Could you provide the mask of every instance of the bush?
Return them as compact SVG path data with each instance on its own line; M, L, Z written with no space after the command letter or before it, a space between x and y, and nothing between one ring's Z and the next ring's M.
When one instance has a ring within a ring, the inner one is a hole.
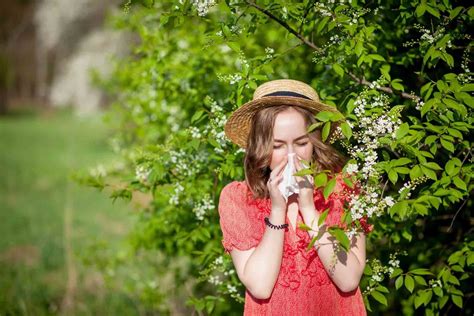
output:
M151 195L153 201L138 213L137 227L130 239L136 250L160 250L172 263L177 258L190 258L188 270L169 268L174 274L177 289L190 289L188 304L198 311L220 314L242 311L243 289L235 273L229 256L224 255L216 207L221 188L230 181L243 178L243 152L225 138L223 127L229 114L252 97L252 93L258 84L271 79L290 78L305 81L317 89L323 102L337 106L347 119L340 127L340 138L328 140L351 159L344 170L361 184L366 194L353 198L346 217L349 223L367 215L375 228L368 238L368 262L361 286L367 308L374 313L451 314L472 313L472 270L474 262L471 209L472 178L473 84L469 67L472 44L470 33L474 8L447 1L353 1L346 3L303 1L263 0L256 3L249 0L156 2L145 0L140 4L128 3L125 12L116 18L116 26L133 32L141 39L129 59L118 61L114 75L103 85L116 99L108 119L117 128L113 143L127 163L124 169L109 167L108 174L83 180L100 188L110 185L117 176L125 183L111 197L131 198L138 191ZM324 114L317 116L324 134L337 119ZM325 175L318 175L318 184L327 188L331 182ZM198 281L184 286L186 280Z

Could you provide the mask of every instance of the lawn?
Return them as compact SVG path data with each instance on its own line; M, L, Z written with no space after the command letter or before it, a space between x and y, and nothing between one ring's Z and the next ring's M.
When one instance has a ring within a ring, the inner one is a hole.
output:
M83 118L76 117L67 111L46 114L13 115L0 117L0 237L0 315L41 315L62 314L93 315L136 314L136 307L125 294L108 288L103 276L91 267L83 265L83 260L88 248L96 242L106 243L113 248L123 243L132 223L131 207L120 201L113 204L106 194L80 185L69 179L72 172L117 160L107 142L110 132L99 116Z

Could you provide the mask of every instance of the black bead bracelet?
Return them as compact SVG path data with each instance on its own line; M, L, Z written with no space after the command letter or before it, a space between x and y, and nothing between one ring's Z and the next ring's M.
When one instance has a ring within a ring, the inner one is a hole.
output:
M288 228L289 225L287 224L275 225L270 222L268 217L265 217L265 224L269 227L273 229L275 229L279 230Z

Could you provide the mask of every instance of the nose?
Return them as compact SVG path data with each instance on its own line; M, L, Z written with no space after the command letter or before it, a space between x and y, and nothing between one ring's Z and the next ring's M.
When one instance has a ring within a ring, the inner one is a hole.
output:
M287 149L287 154L295 153L293 145L290 144Z

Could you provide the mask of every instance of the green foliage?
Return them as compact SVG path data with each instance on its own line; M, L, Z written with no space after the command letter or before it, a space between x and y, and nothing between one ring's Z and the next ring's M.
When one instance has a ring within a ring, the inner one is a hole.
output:
M140 39L131 57L118 63L114 76L104 85L116 99L109 121L117 127L117 142L129 167L122 175L129 184L114 195L127 197L135 191L148 192L154 201L138 215L139 221L132 243L139 249L159 249L169 256L192 256L188 275L211 281L194 284L189 301L197 310L222 314L241 309L243 289L234 275L228 256L222 262L228 274L208 268L223 252L216 205L223 185L233 180L243 179L243 152L224 138L223 129L226 117L251 97L252 92L258 84L269 79L292 78L310 83L319 93L322 101L338 108L346 119L324 111L317 116L318 122L309 129L322 128L322 138L352 157L350 164L363 167L356 177L362 190L374 189L375 198L365 195L363 211L371 214L369 220L376 228L368 237L368 258L374 258L366 267L366 276L361 283L367 308L374 312L420 313L420 308L429 316L466 305L464 293L472 293L472 236L469 231L473 169L472 137L473 125L472 73L468 69L472 44L468 31L472 27L473 9L447 1L386 1L382 3L362 1L332 4L310 1L220 1L211 9L197 1L147 2L118 17L117 26L134 32ZM334 187L334 179L323 171L315 174L315 184L329 197ZM348 244L347 236L340 227L329 229L345 249ZM340 139L330 139L330 130L340 122ZM467 258L463 265L448 258L460 252ZM353 207L344 220L349 224L356 214ZM370 152L354 149L372 144ZM406 251L400 259L393 257L402 250ZM351 188L356 180L345 180Z

